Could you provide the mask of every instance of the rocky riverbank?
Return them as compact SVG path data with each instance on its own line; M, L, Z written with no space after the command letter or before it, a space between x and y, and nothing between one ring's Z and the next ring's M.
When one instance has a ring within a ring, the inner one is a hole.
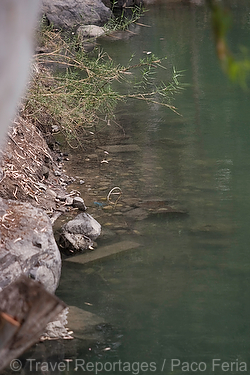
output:
M58 149L51 150L45 140L50 135L40 131L32 122L26 112L21 110L22 115L17 116L8 134L5 146L1 151L0 182L0 235L1 241L0 256L1 260L0 267L0 291L24 273L29 277L41 282L48 291L54 293L58 285L61 271L61 258L59 250L54 238L52 226L56 219L63 213L69 210L78 210L82 211L86 209L84 202L77 191L65 189L74 179L65 174L64 165L68 157ZM84 1L80 2L54 1L52 7L51 2L44 0L42 11L47 20L55 27L72 29L74 27L86 24L103 24L112 16L111 10L100 1ZM63 330L65 315L61 319L62 329L56 330L50 324L49 336L67 337L67 331ZM100 233L100 225L94 237L95 239ZM86 249L93 243L86 241ZM64 24L66 19L71 20L71 24ZM88 231L77 235L88 236ZM85 214L84 219L89 219L89 215ZM88 226L87 230L91 232L92 227ZM91 15L97 18L92 20ZM72 17L67 17L69 12ZM84 13L87 18L83 19Z
M58 285L61 271L61 256L53 234L53 224L62 213L79 210L80 214L76 219L77 223L72 223L63 227L63 247L71 248L82 251L91 248L95 239L99 236L102 227L88 214L83 212L87 209L77 189L70 189L69 185L75 181L74 177L68 176L65 172L65 165L68 161L68 155L62 152L51 135L45 124L41 124L42 132L32 122L27 112L21 110L8 134L5 146L1 153L0 180L0 235L1 239L0 258L0 290L18 278L22 273L42 283L48 291L54 293ZM82 2L57 0L53 2L43 0L43 13L49 23L55 27L73 31L87 25L96 25L101 26L112 16L111 5L108 0L103 3L99 0ZM55 325L51 324L46 337L69 337L65 327L65 313ZM140 5L141 1L131 0L126 6ZM124 2L119 2L118 6L124 6ZM108 210L109 206L104 209Z

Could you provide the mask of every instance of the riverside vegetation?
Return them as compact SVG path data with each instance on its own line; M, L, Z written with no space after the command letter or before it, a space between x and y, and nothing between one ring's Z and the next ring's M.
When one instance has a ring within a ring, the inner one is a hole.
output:
M117 103L131 99L138 100L143 100L149 103L157 103L175 111L177 110L172 103L175 94L183 88L179 81L181 73L173 69L171 82L158 82L157 77L157 70L162 69L169 70L164 64L166 57L161 59L149 52L144 59L132 56L126 67L117 65L106 52L97 47L90 53L86 53L82 47L81 42L76 36L66 35L59 31L55 31L51 28L43 25L39 32L40 53L35 54L33 75L22 112L25 117L45 132L55 130L63 134L68 144L72 147L83 146L83 135L94 134L103 127L116 123L114 114ZM121 93L114 88L114 84L122 84L128 91Z

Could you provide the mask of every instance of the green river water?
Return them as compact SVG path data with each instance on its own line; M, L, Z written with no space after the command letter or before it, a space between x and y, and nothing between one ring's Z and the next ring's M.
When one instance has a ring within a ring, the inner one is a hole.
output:
M64 262L61 283L57 293L67 304L79 307L101 316L109 325L105 344L86 349L85 345L78 344L75 356L91 363L101 362L105 368L98 373L158 374L180 374L190 372L210 374L250 372L250 218L250 158L249 93L229 83L221 71L215 54L209 12L202 6L167 5L162 2L151 6L141 22L151 27L140 27L139 34L125 41L103 41L102 46L116 62L125 64L134 52L138 57L145 56L143 51L150 51L159 56L167 56L169 69L183 70L182 82L189 84L174 102L181 116L175 114L165 108L130 101L118 108L117 119L130 137L130 142L140 147L140 152L121 155L120 168L114 168L110 161L106 173L113 183L110 187L119 185L126 197L161 197L174 200L188 211L188 215L178 216L157 215L144 220L134 222L133 229L137 234L131 240L141 243L142 247L90 265L86 265ZM236 53L240 44L250 47L250 14L239 0L234 8L235 24L229 36L230 46ZM70 163L75 164L75 173L84 168L79 155ZM112 241L131 239L131 234L121 231L120 236ZM99 211L97 219L103 224L108 221ZM94 374L94 370L89 368L85 373ZM68 373L76 373L72 367Z

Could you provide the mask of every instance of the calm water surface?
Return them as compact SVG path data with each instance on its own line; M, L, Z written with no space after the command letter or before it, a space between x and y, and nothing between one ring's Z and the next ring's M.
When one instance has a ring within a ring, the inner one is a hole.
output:
M151 27L141 27L139 34L128 41L103 42L103 47L116 62L125 64L134 52L139 57L144 56L142 51L151 51L159 56L167 56L169 69L174 65L179 70L184 70L182 81L190 85L176 98L175 103L181 116L155 105L147 106L142 103L128 102L118 109L117 120L124 128L132 143L139 145L140 153L124 155L122 162L130 169L126 176L121 175L121 170L107 170L115 185L120 186L127 197L143 197L158 196L177 200L190 214L186 217L154 217L134 223L134 229L142 234L132 239L142 244L141 248L89 265L78 265L65 262L58 294L67 303L90 311L104 318L113 328L108 351L86 353L79 345L77 356L88 361L115 362L153 362L153 366L139 373L185 373L180 366L171 371L171 359L178 359L182 362L204 362L199 371L207 374L224 372L217 367L213 372L212 360L216 358L228 362L246 362L250 372L250 247L249 213L250 209L250 159L249 92L232 86L222 74L215 55L209 20L209 14L203 7L171 6L158 5L151 8L141 21ZM235 9L237 20L230 38L230 44L235 52L239 43L250 46L250 16L243 7ZM130 235L122 234L118 240L131 239ZM235 366L231 373L239 373L239 365ZM76 159L76 169L81 167L80 161ZM123 371L129 373L138 373L135 366L134 371ZM117 369L108 373L120 373Z

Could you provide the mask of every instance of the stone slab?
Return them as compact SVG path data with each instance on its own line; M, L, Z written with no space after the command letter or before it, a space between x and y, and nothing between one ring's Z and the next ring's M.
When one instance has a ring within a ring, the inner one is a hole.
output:
M69 313L67 317L68 325L69 329L73 331L73 337L90 341L103 341L102 338L101 332L98 332L95 327L99 324L105 323L103 318L96 315L88 311L79 308L75 306L69 306Z
M138 145L134 144L126 144L122 145L110 145L102 146L98 147L110 153L130 152L136 152L140 151L140 147Z
M122 241L117 243L97 248L97 249L92 252L89 252L79 255L66 259L66 261L71 262L77 263L84 264L108 257L119 253L125 251L137 248L141 246L142 245L138 243L133 241Z

